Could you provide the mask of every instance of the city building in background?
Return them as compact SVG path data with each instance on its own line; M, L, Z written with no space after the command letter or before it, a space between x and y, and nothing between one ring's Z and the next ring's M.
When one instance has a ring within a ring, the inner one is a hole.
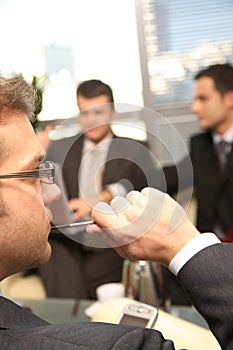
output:
M163 140L178 158L183 158L182 146L174 136L174 127L187 145L191 135L199 131L195 115L190 112L190 105L193 96L194 76L200 68L216 63L233 62L233 11L232 0L197 0L193 2L182 0L84 0L60 0L40 0L40 2L33 0L1 0L0 5L0 24L1 38L0 73L21 73L29 82L34 75L38 77L48 75L46 88L43 94L43 108L38 117L42 124L66 120L57 132L56 137L64 136L69 125L76 125L76 116L78 112L76 102L76 87L81 81L94 78L102 80L111 85L114 92L117 110L119 114L118 122L115 126L117 133L134 137L139 134L150 138L149 130L156 130L162 138L160 144L153 144L155 139L149 141L162 163L169 163L170 156L166 149L162 147ZM153 117L148 118L146 110L154 111ZM9 23L14 23L11 28Z
M159 158L165 163L170 163L170 155L162 144L165 143L169 148L174 150L178 160L183 157L183 153L168 123L172 123L182 137L187 146L191 135L200 131L195 116L190 111L190 104L193 97L194 79L195 73L204 67L217 63L233 62L233 5L231 0L220 1L216 0L198 0L194 2L183 0L135 0L142 79L144 105L159 112L155 127L161 136L161 142L155 146ZM159 118L159 113L167 119Z

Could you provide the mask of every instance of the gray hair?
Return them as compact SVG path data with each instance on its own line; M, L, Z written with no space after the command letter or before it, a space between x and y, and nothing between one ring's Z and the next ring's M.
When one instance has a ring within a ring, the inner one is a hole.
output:
M5 112L10 111L18 111L22 112L26 114L30 120L33 120L36 103L36 94L35 89L20 76L10 77L4 77L0 75L0 120L4 118Z

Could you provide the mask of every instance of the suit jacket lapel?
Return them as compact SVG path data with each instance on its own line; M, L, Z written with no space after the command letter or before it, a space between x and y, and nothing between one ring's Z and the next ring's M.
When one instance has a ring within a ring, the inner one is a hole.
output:
M118 159L117 155L119 152L119 148L118 150L119 145L118 142L115 141L119 139L116 135L113 134L113 138L110 144L108 151L105 165L104 170L102 181L102 184L105 185L108 181L108 179L109 173L114 174L114 173L119 171L119 169L117 159ZM111 162L111 165L109 168L109 162ZM114 162L112 162L110 161L114 160Z
M77 197L78 195L78 177L79 169L81 161L82 150L83 148L84 136L79 134L76 139L70 147L65 159L64 163L64 167L63 169L65 181L67 189L68 197L70 198Z
M224 174L220 182L220 189L222 189L222 188L226 183L229 178L232 177L233 171L233 146L230 153L228 156L226 167Z
M49 324L49 323L38 317L31 312L24 309L8 299L4 298L5 297L0 297L0 328L5 329L19 328L28 327L34 327L45 326Z
M201 149L201 153L203 153L203 156L199 158L201 159L199 160L203 162L202 165L206 172L206 176L209 177L209 181L214 182L214 188L216 188L217 189L219 181L218 180L220 175L220 171L219 166L217 154L216 154L213 143L211 133L207 133L206 138L205 137L204 148L202 144Z

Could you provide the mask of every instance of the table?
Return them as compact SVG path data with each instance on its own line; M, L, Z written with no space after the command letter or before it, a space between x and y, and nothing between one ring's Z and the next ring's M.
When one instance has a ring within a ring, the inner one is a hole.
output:
M90 321L89 317L85 316L85 309L93 303L93 301L87 300L72 299L58 298L48 298L43 300L25 299L19 299L14 301L26 309L31 311L38 316L51 323L62 323L85 322Z
M89 300L85 300L58 298L48 298L43 300L25 299L19 299L15 301L20 304L20 305L30 310L37 315L51 323L83 322L90 321L90 318L85 315L85 309L95 301ZM204 319L193 307L187 306L171 306L169 310L170 313L175 316L200 326L208 329L208 325Z
M221 350L216 340L208 329L200 326L200 321L205 322L195 309L188 307L172 307L171 311L173 315L160 310L159 311L159 315L155 325L155 328L163 333L164 337L168 339L173 339L175 345L177 349L181 349L198 350L202 348L206 350ZM22 299L15 300L18 304L31 311L35 314L51 323L61 323L84 322L90 321L90 320L85 314L85 309L93 303L93 301L87 300L80 300L60 298L48 298L44 300ZM119 312L125 303L129 303L129 299L123 298L107 302L100 305L92 319L92 321L114 323L119 316Z

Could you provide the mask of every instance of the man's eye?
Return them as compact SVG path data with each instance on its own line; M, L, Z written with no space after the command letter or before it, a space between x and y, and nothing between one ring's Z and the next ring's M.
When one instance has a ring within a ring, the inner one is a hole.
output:
M206 101L207 99L207 97L205 96L200 96L199 99L201 101Z
M103 113L103 111L96 111L95 114L98 115L102 115Z
M88 112L82 111L84 112L80 112L79 117L82 117L80 118L84 117L88 115Z

